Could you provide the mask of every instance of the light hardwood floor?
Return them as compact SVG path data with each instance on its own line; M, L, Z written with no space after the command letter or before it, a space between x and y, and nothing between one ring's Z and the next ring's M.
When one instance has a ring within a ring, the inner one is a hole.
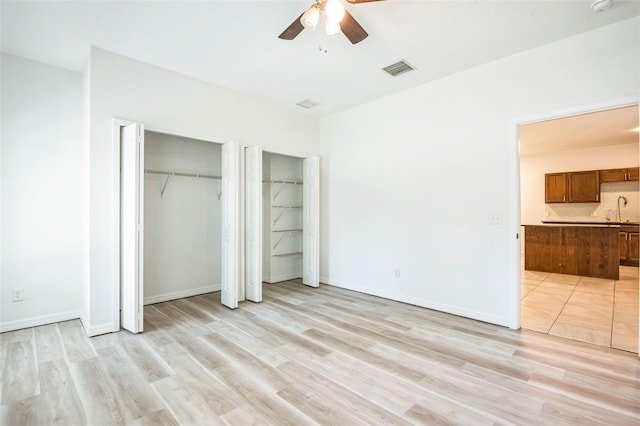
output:
M122 332L86 339L78 320L2 334L0 354L1 412L0 425L84 424L89 425L302 424L474 424L593 424L640 425L640 363L636 355L525 330L517 331L328 286L312 289L294 281L264 286L264 303L244 303L234 312L219 305L219 292L145 307L145 333L138 335Z

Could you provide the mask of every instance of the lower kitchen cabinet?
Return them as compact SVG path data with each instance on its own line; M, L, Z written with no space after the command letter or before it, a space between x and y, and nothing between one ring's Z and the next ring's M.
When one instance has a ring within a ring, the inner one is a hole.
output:
M622 226L620 229L619 239L620 261L620 265L635 266L640 266L640 235L638 226Z
M618 280L619 276L620 248L620 228L616 227L574 226L557 226L533 225L525 227L525 270L529 270L612 279Z

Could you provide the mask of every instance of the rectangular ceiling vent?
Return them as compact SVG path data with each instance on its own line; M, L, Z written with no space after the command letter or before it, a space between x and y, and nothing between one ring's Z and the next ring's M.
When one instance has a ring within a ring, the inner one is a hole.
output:
M404 73L415 70L415 68L403 60L390 65L383 68L382 69L386 72L393 77L397 76Z
M295 104L303 108L308 109L318 106L320 103L313 101L309 99L305 99Z

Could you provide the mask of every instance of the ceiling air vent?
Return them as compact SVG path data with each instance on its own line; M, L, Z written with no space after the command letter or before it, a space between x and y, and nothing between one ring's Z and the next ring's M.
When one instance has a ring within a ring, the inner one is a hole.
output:
M321 104L318 104L320 103L307 99L305 99L295 104L303 108L308 109L315 107Z
M398 62L390 65L383 68L382 69L390 75L394 77L407 72L415 70L415 68L403 60Z

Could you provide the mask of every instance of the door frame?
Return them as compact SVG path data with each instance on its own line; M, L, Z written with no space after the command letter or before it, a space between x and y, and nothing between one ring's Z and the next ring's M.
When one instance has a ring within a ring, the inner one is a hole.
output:
M510 239L510 251L512 259L509 273L514 281L510 287L509 327L513 329L520 329L520 308L521 302L520 283L521 279L520 262L521 215L520 166L520 153L519 126L528 124L595 112L636 105L640 104L640 100L636 97L623 97L595 103L576 105L571 107L520 117L516 117L512 120L510 133L512 138L509 148L511 159L509 170L509 192L510 196L509 207L509 215L514 218L511 229L512 235L520 237Z
M136 123L142 125L143 131L148 131L168 135L198 140L217 144L234 143L239 147L240 146L237 142L223 138L214 137L202 134L183 132L177 132L156 127L147 126L144 122L117 118L112 119L112 143L113 147L112 168L112 173L114 185L112 204L113 212L114 212L112 225L113 233L112 246L113 260L113 278L111 295L112 299L112 332L118 332L121 328L121 321L120 314L121 304L120 300L121 294L120 269L121 269L120 258L120 234L121 230L120 215L120 199L121 195L120 186L121 182L120 178L121 132L121 128L128 125Z

